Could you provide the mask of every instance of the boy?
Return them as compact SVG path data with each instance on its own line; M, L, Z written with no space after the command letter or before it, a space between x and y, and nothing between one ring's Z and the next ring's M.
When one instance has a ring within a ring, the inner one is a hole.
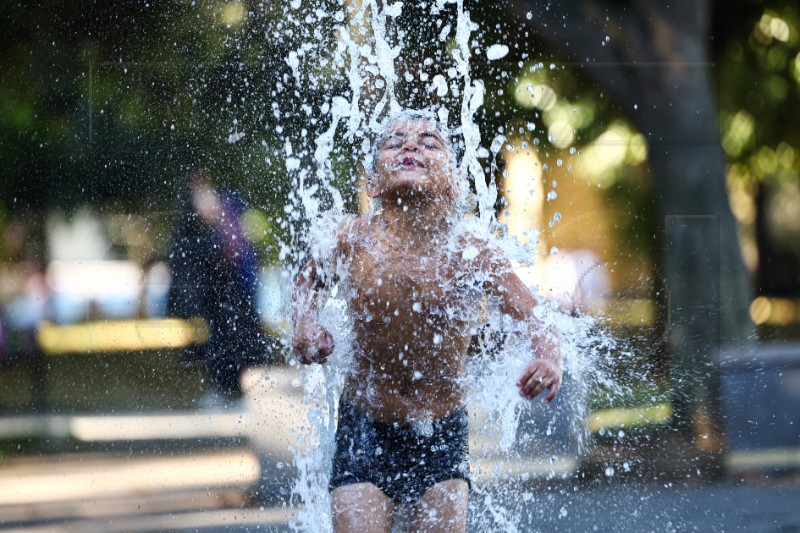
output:
M448 136L432 116L410 112L391 119L377 142L374 168L367 180L367 195L381 200L380 214L355 218L341 224L332 256L309 262L296 283L293 349L301 363L324 363L334 348L333 337L318 323L326 289L339 282L353 320L353 358L340 403L331 485L334 531L390 532L396 505L410 510L411 528L416 531L466 531L469 478L465 379L467 349L478 324L480 305L486 295L499 306L501 312L524 324L534 357L524 368L515 383L527 400L547 390L546 402L556 397L562 378L561 356L555 347L536 333L538 325L532 315L536 302L505 258L481 240L457 230L452 213L459 189L454 155Z

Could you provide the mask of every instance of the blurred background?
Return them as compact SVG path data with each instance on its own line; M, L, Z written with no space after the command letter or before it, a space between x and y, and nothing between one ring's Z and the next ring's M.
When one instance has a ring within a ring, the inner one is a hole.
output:
M353 27L358 0L316 2L158 1L4 2L0 8L0 485L0 522L30 528L101 522L135 503L154 529L286 523L274 505L287 499L299 395L295 370L281 341L287 330L286 306L291 275L303 256L296 165L310 166L333 96L353 97L345 65L336 58L345 27L372 46L374 29ZM726 483L773 479L796 487L800 455L800 11L792 0L669 3L584 0L543 3L508 0L490 5L465 3L477 27L472 37L471 77L486 84L486 100L475 116L482 135L480 158L487 183L498 183L497 214L511 236L528 243L532 260L522 271L541 294L576 316L589 315L619 342L607 368L623 386L593 394L584 423L593 443L567 474L599 479L696 479ZM455 64L454 2L420 2L404 4L386 35L406 43L395 61L397 99L406 107L443 106L459 116L458 77L437 75ZM367 209L360 197L362 143L337 132L329 170L351 213ZM365 85L363 101L378 100L386 84ZM159 525L158 519L180 513L183 525ZM86 505L101 500L110 503L101 514ZM414 24L428 16L440 24Z

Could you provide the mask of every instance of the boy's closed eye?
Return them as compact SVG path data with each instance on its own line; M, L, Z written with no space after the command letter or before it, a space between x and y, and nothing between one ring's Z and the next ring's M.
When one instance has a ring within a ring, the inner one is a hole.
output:
M418 134L417 142L426 149L431 150L441 150L443 147L442 142L435 134L428 132ZM382 147L384 149L400 149L405 143L405 136L400 134L394 134L383 142Z
M419 141L421 145L428 149L435 150L442 149L442 142L439 137L432 133L428 132L424 132L419 135Z

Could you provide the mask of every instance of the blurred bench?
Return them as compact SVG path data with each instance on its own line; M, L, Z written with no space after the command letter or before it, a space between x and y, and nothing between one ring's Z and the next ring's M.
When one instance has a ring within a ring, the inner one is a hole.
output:
M34 411L41 412L47 408L47 389L48 357L72 354L138 352L153 350L176 349L203 344L209 335L206 321L198 318L187 320L169 318L164 319L100 320L69 324L40 323L35 330L9 330L4 352L0 358L0 367L21 369L30 376L30 405Z
M720 356L722 387L722 401L730 463L765 469L800 468L800 343L788 343L760 344L740 348L724 350Z
M188 320L173 318L156 319L105 320L63 325L59 325L47 322L40 324L36 331L36 340L42 351L48 355L71 353L132 351L181 348L194 344L202 344L208 339L208 327L204 319L196 318Z

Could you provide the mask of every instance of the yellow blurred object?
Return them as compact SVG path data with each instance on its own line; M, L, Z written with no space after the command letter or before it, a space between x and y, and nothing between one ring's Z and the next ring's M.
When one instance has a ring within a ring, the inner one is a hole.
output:
M644 426L648 425L663 424L667 423L670 419L672 415L672 406L669 404L660 404L648 407L642 407L610 409L599 411L586 417L586 423L587 427L592 433L596 433L603 429Z
M614 325L652 327L655 323L657 314L656 301L649 299L610 299L602 301L603 304L589 310L589 314L598 318L602 321Z
M758 296L751 304L749 309L751 318L756 325L770 325L785 326L794 323L800 322L800 301L783 298L771 298L764 296Z
M537 229L541 227L543 218L543 208L545 197L541 163L535 152L526 146L526 138L514 138L505 146L513 151L506 153L507 165L507 174L503 180L502 185L508 205L499 218L508 228L509 234L524 243L528 241L528 237L532 229Z
M227 27L237 26L241 25L247 15L247 10L243 3L236 1L232 2L229 2L222 6L221 14L222 20Z
M193 344L203 344L208 338L208 326L203 319L193 318L189 320L175 319L143 320L119 320L99 321L65 325L57 325L47 322L42 322L37 329L36 335L37 341L44 352L48 355L70 353L95 352L106 352L174 348L180 348Z

